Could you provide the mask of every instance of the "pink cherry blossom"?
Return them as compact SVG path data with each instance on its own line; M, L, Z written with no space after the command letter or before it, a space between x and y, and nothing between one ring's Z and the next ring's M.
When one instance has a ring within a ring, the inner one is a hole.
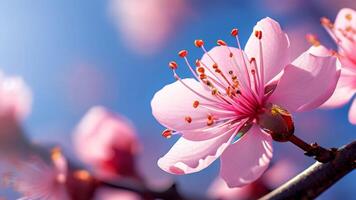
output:
M67 177L67 161L58 150L54 150L51 156L53 162L50 164L48 164L40 158L33 158L31 161L25 162L20 161L15 171L8 175L8 181L17 191L23 195L20 199L27 200L47 199L50 200L70 200L67 189L65 184Z
M210 187L208 191L208 194L211 198L221 200L236 200L236 199L240 200L257 199L266 194L269 192L269 189L260 181L259 180L252 183L253 184L246 185L240 188L229 188L226 184L223 179L219 178L217 178Z
M120 31L120 35L126 45L136 52L143 54L151 54L157 52L169 38L170 34L173 32L175 27L184 16L187 10L187 0L172 0L168 1L164 0L111 0L109 5L110 13L117 29Z
M239 187L252 182L262 175L267 168L272 157L272 136L267 133L279 132L291 132L294 128L290 121L291 119L289 112L297 112L310 110L319 106L329 98L335 87L341 71L335 66L336 58L331 56L318 56L313 53L318 52L319 47L312 47L292 62L289 59L290 44L287 36L281 29L279 23L270 18L264 18L254 27L254 31L247 43L243 51L240 46L237 29L233 29L232 35L236 37L238 44L238 48L230 47L222 40L218 41L219 46L206 52L203 40L196 40L195 45L201 48L205 53L201 60L196 61L197 69L193 70L187 58L187 51L183 50L179 54L185 61L196 79L190 78L182 79L176 72L178 64L174 62L169 63L177 81L166 86L155 94L151 102L152 112L156 119L167 128L162 134L167 137L178 133L182 136L165 156L159 159L158 164L165 171L174 174L187 174L199 171L207 167L220 156L221 158L220 175L227 183L228 187Z
M352 100L352 104L349 113L349 121L354 124L356 124L356 99L350 100L354 97L356 90L356 53L355 55L356 47L356 11L349 8L341 9L337 16L334 25L326 18L322 18L322 23L325 28L338 46L338 52L340 61L342 66L342 70L340 78L335 91L332 96L322 107L337 107L341 106Z
M83 118L77 127L74 134L74 144L79 157L83 162L91 166L98 175L107 177L118 176L137 176L134 163L135 155L137 155L140 146L133 126L128 120L121 116L112 113L102 107L98 106L90 109L86 115Z
M269 168L263 176L256 181L251 184L245 186L241 188L229 188L226 184L221 178L217 178L210 187L208 191L209 196L216 199L223 200L232 200L237 199L241 200L248 199L256 199L266 194L271 190L279 186L284 183L294 175L296 174L297 170L294 163L290 160L284 159L274 164L270 169Z
M30 90L21 77L16 77L6 76L0 72L0 116L14 117L15 119L19 120L23 119L30 113L32 100L32 95Z

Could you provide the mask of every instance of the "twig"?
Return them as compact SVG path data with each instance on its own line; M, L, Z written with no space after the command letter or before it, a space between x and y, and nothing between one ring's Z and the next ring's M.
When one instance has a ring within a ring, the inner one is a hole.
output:
M344 176L353 170L356 166L356 141L353 142L341 148L335 152L335 158L331 161L327 163L323 163L317 162L301 173L286 183L265 196L260 199L261 200L300 199L306 200L309 199L313 199L329 188Z
M176 184L172 184L169 188L166 189L161 191L155 190L153 190L145 186L144 184L136 182L136 181L120 179L119 181L101 181L99 185L113 188L127 190L127 191L131 191L141 196L143 199L148 200L158 199L167 200L206 200L210 199L206 197L190 196L189 198L182 195L178 192Z

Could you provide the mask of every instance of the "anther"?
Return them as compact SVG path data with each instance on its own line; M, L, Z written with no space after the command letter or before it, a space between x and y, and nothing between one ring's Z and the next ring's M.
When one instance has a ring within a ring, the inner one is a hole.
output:
M172 137L172 130L168 129L167 129L162 132L162 136L168 139Z
M345 18L350 21L352 20L352 15L349 13L345 15Z
M200 40L195 40L194 43L195 46L199 48L203 46L204 45L204 41L199 39Z
M212 67L215 69L218 69L218 66L215 62Z
M218 90L215 88L213 88L211 93L213 94L211 95L215 95L214 96L218 94Z
M204 74L200 74L199 77L201 80L206 79L208 77Z
M198 72L204 74L205 73L205 69L202 67L198 67L197 70Z
M260 31L256 30L255 33L255 37L259 39L260 41L262 38L262 31Z
M238 35L238 30L239 29L236 28L232 29L231 34L234 38L235 37Z
M321 24L327 27L327 28L331 28L329 29L333 28L333 25L331 21L329 21L331 20L325 17L322 17L320 20Z
M179 56L183 58L187 56L188 53L187 50L181 50L178 54Z
M227 45L226 42L225 42L222 40L217 40L217 44L221 46L226 46Z
M178 65L175 61L171 61L170 63L169 61L169 66L172 70L176 70L178 66Z
M231 70L228 72L231 76L233 73L233 71Z
M214 120L212 115L209 115L208 118L207 125L210 126L214 123Z
M200 67L201 65L200 60L198 58L195 62L196 67Z
M193 103L193 107L196 108L198 107L200 103L198 102L200 101L194 101Z
M191 123L192 122L192 118L190 116L186 116L185 119L185 120L187 123Z
M252 57L249 62L252 63L256 61L257 60L253 57Z
M312 34L307 34L306 37L307 41L313 45L314 46L320 46L320 42L317 37L316 35Z

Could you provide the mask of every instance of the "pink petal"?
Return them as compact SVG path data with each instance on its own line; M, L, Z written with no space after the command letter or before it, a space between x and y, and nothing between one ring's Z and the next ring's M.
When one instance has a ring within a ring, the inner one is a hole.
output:
M272 138L261 130L256 124L242 138L235 143L229 146L224 152L221 156L221 164L220 175L226 182L229 187L240 187L250 183L254 181L260 177L267 168L269 164L272 157Z
M322 107L327 108L339 107L345 104L352 98L356 91L356 73L348 70L344 67L341 72L340 78L338 82L335 90L333 94L322 106Z
M86 164L95 168L95 172L99 173L104 176L107 173L115 173L115 175L127 175L125 176L133 175L134 171L134 158L140 147L139 141L138 141L134 127L127 119L119 115L112 113L105 108L100 106L95 106L87 112L78 125L73 135L74 143L78 157Z
M340 75L340 69L337 68L336 63L336 57L319 57L314 55L307 51L300 56L291 64L286 67L282 76L275 90L269 99L269 102L276 104L286 109L290 112L308 110L318 107L328 99L332 94L335 88Z
M346 56L350 58L355 62L356 62L356 56L354 52L356 51L356 46L353 41L344 36L344 32L339 30L343 30L345 31L348 27L352 27L354 31L355 29L356 31L356 11L350 8L345 8L340 10L336 18L334 25L335 29L335 33L340 40L341 44L343 48L343 52ZM356 34L352 34L351 38L356 41ZM348 19L347 15L351 15L351 19Z
M208 140L198 141L194 141L188 140L182 137L173 146L167 154L158 160L158 166L165 171L174 174L187 174L196 172L201 170L207 167L220 156L225 149L229 146L234 137L233 132L235 131L231 129L231 131L214 138Z
M348 114L349 120L351 123L356 125L356 99L354 99L350 109L349 112L349 116Z
M266 84L274 77L283 70L283 69L289 62L289 42L288 37L281 29L279 23L272 19L267 17L258 22L254 28L254 30L262 30L262 46L263 52L264 74L264 78ZM260 57L259 44L258 40L255 36L255 33L253 32L250 37L245 47L245 51L249 58L255 57L258 64L260 63Z
M243 51L233 47L222 46L218 46L213 48L207 53L205 53L201 60L202 66L207 67L211 70L206 70L206 74L216 79L215 76L219 78L224 85L228 85L218 73L215 73L215 69L213 69L213 65L216 63L221 71L225 74L230 81L231 79L228 71L232 71L236 75L240 74L243 76L239 76L239 79L244 78L243 82L247 80L245 71L244 70L246 64L248 69L251 69L247 56ZM230 57L230 53L232 53L234 57ZM225 93L225 88L224 91Z
M209 188L208 193L209 197L213 198L214 199L231 200L242 199L247 199L251 198L251 192L253 192L253 188L248 185L246 187L238 188L230 188L227 186L225 181L219 177L218 177Z
M24 81L21 77L6 77L0 72L0 115L10 117L15 117L15 119L20 120L24 119L30 113L31 109L32 99L32 95L31 91Z
M181 83L178 81L171 84L167 85L155 94L151 102L152 112L155 118L163 125L170 129L178 131L191 130L206 127L207 121L207 117L211 114L217 117L225 115L224 114L207 109L201 106L194 108L193 105L194 101L198 101L202 104L211 103L208 101L200 97L188 89ZM199 93L205 96L210 98L214 98L211 94L211 92L207 90L197 81L193 79L183 79L182 81L190 87ZM189 116L192 120L190 124L184 119Z

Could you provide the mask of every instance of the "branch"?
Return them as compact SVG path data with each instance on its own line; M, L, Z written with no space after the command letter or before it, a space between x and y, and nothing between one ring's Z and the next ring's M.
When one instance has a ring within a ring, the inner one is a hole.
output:
M327 163L323 163L317 162L301 173L289 181L273 191L260 199L261 200L265 200L296 199L313 199L329 188L344 176L356 168L356 141L354 141L339 149L335 154L335 158L331 161Z
M176 184L171 185L170 187L164 190L159 191L157 190L153 190L147 187L143 184L136 181L133 181L129 179L125 180L126 179L121 179L118 181L101 181L98 186L104 186L113 188L117 189L121 189L133 192L140 195L143 199L148 200L156 199L169 200L208 200L208 198L206 197L190 196L189 198L182 195L178 192Z

